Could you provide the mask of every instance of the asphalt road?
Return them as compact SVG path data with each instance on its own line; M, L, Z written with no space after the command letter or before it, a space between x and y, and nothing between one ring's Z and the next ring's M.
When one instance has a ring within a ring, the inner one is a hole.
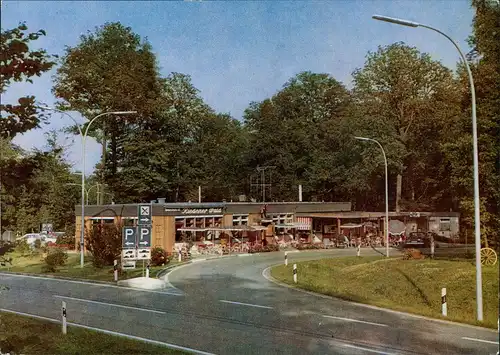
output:
M0 295L0 308L60 320L61 301L67 302L68 322L140 337L216 354L472 354L495 354L498 350L498 334L494 331L473 327L443 323L367 307L333 299L316 296L274 284L263 276L263 272L268 266L283 262L283 253L264 253L192 263L173 270L167 277L171 286L164 291L151 292L112 286L0 274L0 283L11 288ZM336 250L289 253L290 265L294 261L343 255L353 255L355 250ZM348 282L348 280L332 280L332 282ZM364 254L373 252L363 249Z

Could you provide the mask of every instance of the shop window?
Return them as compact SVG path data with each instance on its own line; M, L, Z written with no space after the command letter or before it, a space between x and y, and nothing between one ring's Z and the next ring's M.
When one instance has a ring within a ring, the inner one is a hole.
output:
M247 225L248 223L248 215L233 215L233 224L234 226L241 225Z
M439 230L442 231L451 231L451 224L450 219L446 218L448 219L440 219Z

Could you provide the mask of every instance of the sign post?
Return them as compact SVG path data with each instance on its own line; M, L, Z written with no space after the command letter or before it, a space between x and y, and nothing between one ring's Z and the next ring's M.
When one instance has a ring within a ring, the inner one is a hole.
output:
M137 226L128 226L123 228L122 251L122 259L126 263L122 263L123 267L128 266L131 262L134 269L136 260L143 260L143 277L144 275L144 260L151 260L151 254L152 218L152 204L139 204L137 211Z
M62 332L63 334L67 334L67 317L66 306L66 302L63 301L62 304Z
M118 281L118 260L114 260L114 280L115 282Z

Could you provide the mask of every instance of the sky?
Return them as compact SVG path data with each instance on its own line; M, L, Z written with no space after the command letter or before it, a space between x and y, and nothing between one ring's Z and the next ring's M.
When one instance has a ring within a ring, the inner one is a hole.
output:
M26 22L30 31L44 29L48 35L36 41L34 47L46 49L51 54L63 55L65 46L77 46L80 36L107 22L120 22L151 43L163 76L175 71L190 75L205 102L217 111L231 114L234 118L241 119L245 108L253 101L260 101L276 93L293 76L302 71L328 73L351 88L351 74L355 69L363 66L366 54L380 46L402 41L430 55L454 70L460 56L450 42L438 34L424 28L410 28L373 20L371 16L375 14L404 18L437 27L456 40L463 50L468 51L467 37L471 34L473 13L469 0L367 0L293 1L97 1L22 1L2 0L1 23L2 29L15 27L20 22ZM35 79L33 84L14 83L1 98L3 103L13 102L22 95L35 95L38 101L53 105L57 99L51 94L53 70ZM14 142L26 149L42 149L47 144L43 133L53 129L58 130L71 124L68 118L55 113L42 129L33 130L17 137ZM60 133L60 141L67 146L67 160L79 171L81 164L81 147L79 139ZM91 139L87 142L86 173L91 173L100 156L100 146ZM70 113L78 121L83 123L83 118L76 112Z

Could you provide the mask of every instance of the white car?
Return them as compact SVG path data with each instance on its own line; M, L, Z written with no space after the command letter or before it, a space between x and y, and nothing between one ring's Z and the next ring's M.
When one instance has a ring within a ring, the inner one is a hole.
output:
M24 236L16 238L16 242L17 241L25 240L29 246L35 243L35 240L40 239L42 238L41 234L37 233L28 233L30 234L25 234Z

